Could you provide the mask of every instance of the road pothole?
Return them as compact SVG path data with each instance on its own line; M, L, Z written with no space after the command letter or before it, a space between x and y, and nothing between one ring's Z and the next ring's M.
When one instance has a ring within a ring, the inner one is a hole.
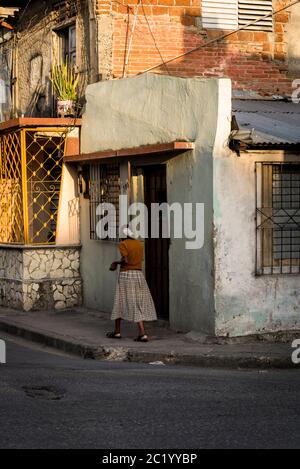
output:
M28 397L36 399L51 400L59 400L63 398L65 393L61 390L55 389L54 387L48 386L23 386L23 389Z

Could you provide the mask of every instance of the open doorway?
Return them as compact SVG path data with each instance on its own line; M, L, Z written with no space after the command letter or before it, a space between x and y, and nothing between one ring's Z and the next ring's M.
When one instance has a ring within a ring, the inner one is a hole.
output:
M165 320L169 320L169 239L163 239L161 235L161 218L160 221L160 236L157 240L150 237L151 229L151 213L150 208L152 203L162 203L167 202L166 167L164 164L144 166L144 197L145 203L148 209L148 215L149 237L145 241L146 278L157 310L158 317ZM163 216L160 213L160 218Z

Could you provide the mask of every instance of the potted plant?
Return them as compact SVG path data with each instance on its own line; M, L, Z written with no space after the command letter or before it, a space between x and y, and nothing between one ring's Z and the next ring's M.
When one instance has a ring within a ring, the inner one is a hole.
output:
M52 84L53 90L56 95L57 99L57 115L60 117L75 116L75 106L77 98L77 90L79 79L79 77L75 70L75 67L70 65L67 62L60 65L54 64L51 71L50 80Z

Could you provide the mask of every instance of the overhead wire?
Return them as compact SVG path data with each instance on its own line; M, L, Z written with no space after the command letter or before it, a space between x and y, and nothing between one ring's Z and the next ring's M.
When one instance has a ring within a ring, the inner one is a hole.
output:
M25 14L32 0L28 0L27 4L25 6L23 11L22 12L22 13L19 18L19 21L21 21Z
M162 64L165 64L165 61L160 50L154 33L150 24L148 16L145 9L144 0L138 0L137 4L133 7L126 5L128 11L134 16L134 21L133 26L131 30L130 36L129 43L125 59L124 60L123 76L125 78L128 67L129 59L131 52L133 37L134 32L138 31L137 22L141 23L138 13L138 7L141 6L142 8L143 15L147 24L152 40L161 60ZM120 4L123 8L125 5L117 0L112 0L112 3ZM168 74L171 74L166 64L165 67ZM149 0L149 4L152 5L154 0ZM126 39L126 45L127 43L127 37Z
M204 48L227 38L260 22L270 17L275 16L284 11L300 3L300 0L297 0L285 6L262 17L250 22L235 30L225 34L221 35L218 37L206 42L183 53L177 55L167 60L156 65L152 66L141 72L139 72L135 75L141 75L160 67L168 64L178 59L186 56Z
M142 0L138 0L138 2L135 6L134 16L133 25L132 27L128 45L128 47L125 59L124 66L124 71L123 76L126 77L129 61L130 56L131 52L132 42L136 26L138 15L138 11L139 7L142 2Z
M157 44L157 43L156 39L149 22L148 17L145 11L143 0L140 0L142 7L143 13L148 26L148 28L153 39L154 44L157 51L160 57L162 63L165 67L168 74L170 75L170 72L165 61L164 60L161 52Z

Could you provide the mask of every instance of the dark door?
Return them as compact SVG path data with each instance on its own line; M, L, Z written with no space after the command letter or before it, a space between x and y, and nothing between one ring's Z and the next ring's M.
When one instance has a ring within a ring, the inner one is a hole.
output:
M168 254L169 248L169 239L163 239L161 235L161 220L162 216L160 214L160 237L156 239L150 238L151 230L151 212L150 208L152 203L162 203L167 202L166 173L166 165L149 166L144 168L144 177L145 203L148 209L149 237L145 241L146 278L157 310L158 317L162 319L169 319L169 258Z

